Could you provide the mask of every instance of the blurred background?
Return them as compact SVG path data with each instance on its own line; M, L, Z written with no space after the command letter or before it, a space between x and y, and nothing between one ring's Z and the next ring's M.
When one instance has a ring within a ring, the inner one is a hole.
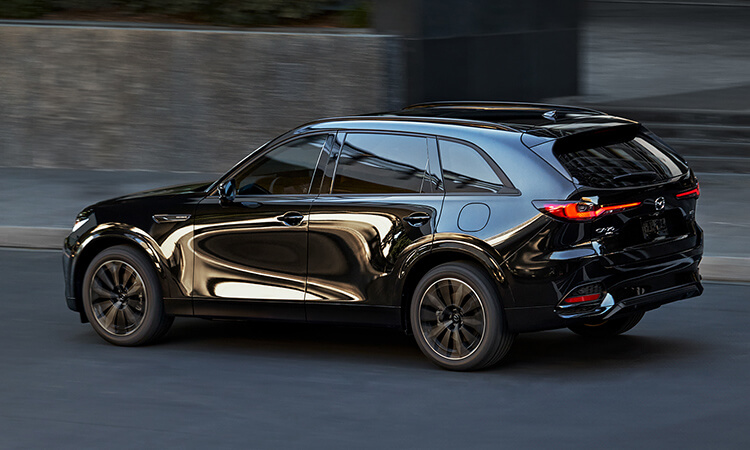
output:
M388 110L419 102L445 100L553 101L594 106L651 124L703 171L749 171L743 153L731 151L750 142L742 127L747 125L750 94L750 0L699 1L499 0L3 0L0 11L0 31L0 129L0 165L10 167L222 171L260 144L285 130L316 118ZM717 147L710 142L716 137L729 141Z
M743 205L750 172L750 0L699 1L571 0L199 0L3 0L0 9L0 83L0 183L51 195L45 218L22 202L1 199L0 207L12 213L0 217L0 226L58 228L52 242L64 233L78 210L96 200L168 183L215 177L262 143L291 128L316 118L392 110L412 103L445 100L541 101L588 106L643 122L685 156L701 178L705 199L697 217L708 232L706 255L746 257L750 249L750 214ZM7 230L0 238L12 242Z
M225 445L266 448L294 445L351 448L493 446L501 442L525 448L599 446L616 435L646 449L660 442L691 448L746 448L750 358L747 297L750 293L750 100L750 0L0 0L0 314L9 321L0 330L6 344L0 351L0 448L76 447L83 435L114 448L159 442L181 448ZM520 337L506 364L494 371L457 375L433 369L407 337L380 330L213 324L187 319L177 322L166 345L134 350L111 348L64 307L58 251L79 210L99 200L148 188L215 178L259 145L292 127L317 118L397 109L412 103L442 100L540 101L592 107L643 122L687 158L699 177L702 192L696 215L707 236L701 272L708 282L705 296L649 313L635 333L613 343L585 343L561 330Z

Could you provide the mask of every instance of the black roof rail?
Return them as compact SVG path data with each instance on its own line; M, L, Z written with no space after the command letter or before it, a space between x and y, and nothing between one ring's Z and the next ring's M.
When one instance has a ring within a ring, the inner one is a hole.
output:
M517 127L512 126L512 124L496 123L468 118L441 117L400 116L390 113L374 113L370 114L347 116L337 116L318 119L304 124L289 132L298 132L311 127L319 125L323 126L330 123L334 123L372 121L382 122L425 123L450 125L480 126L483 128L490 126L496 129L515 132L522 131Z
M401 110L388 113L395 116L443 118L464 119L509 125L514 128L543 127L551 124L572 121L579 121L582 116L609 116L606 113L592 109L579 107L538 103L477 101L465 101L459 102L454 101L450 102L439 102L421 103L408 106Z
M419 103L406 106L401 111L421 109L481 109L485 110L490 109L500 110L507 109L533 109L550 111L551 110L557 110L567 112L574 112L594 114L605 114L603 112L589 108L565 105L527 102L510 102L488 101L439 101L437 102L431 102Z

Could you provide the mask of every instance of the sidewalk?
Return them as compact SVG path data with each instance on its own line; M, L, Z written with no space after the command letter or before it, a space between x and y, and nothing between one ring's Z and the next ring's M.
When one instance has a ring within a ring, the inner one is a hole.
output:
M0 203L0 247L44 249L60 249L64 238L68 234L77 213L86 206L101 200L133 192L169 185L216 179L220 174L131 171L110 171L55 169L0 168L0 189L3 193ZM697 217L706 234L705 257L701 267L704 278L711 280L750 282L750 209L746 207L746 193L750 192L750 175L699 175L702 191L698 206Z

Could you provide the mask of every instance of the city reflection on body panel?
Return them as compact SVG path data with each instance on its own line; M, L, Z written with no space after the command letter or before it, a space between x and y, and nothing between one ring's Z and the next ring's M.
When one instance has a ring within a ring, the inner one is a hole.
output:
M435 192L429 169L428 138L421 136L360 133L339 134L326 171L329 176L335 172L335 178L323 181L324 190L330 184L330 194L326 191L314 201L310 217L308 280L308 304L318 303L355 302L373 305L399 306L400 296L387 287L396 284L394 269L398 260L407 248L411 249L416 242L430 243L442 204L443 194ZM308 319L315 320L315 308L308 308Z
M249 163L233 177L238 196L230 201L223 201L217 196L208 196L196 209L194 246L195 256L194 306L196 314L212 314L216 305L212 300L223 300L246 303L250 301L265 302L264 316L303 320L307 265L307 238L308 216L314 195L309 194L311 180L318 163L321 151L328 139L328 134L319 134L296 139L272 149ZM271 302L284 302L296 304L291 307L268 308ZM278 309L278 313L270 312L265 309Z
M195 286L193 297L197 299L206 298L304 300L306 266L307 262L307 223L304 219L299 225L290 226L276 219L289 211L299 211L305 215L311 206L310 197L253 199L264 201L248 207L239 201L227 206L221 205L218 198L208 198L199 205L196 217L196 230L194 238L195 262ZM257 285L267 285L275 288L273 296L267 297L270 290L258 289ZM252 202L249 197L244 203Z
M315 200L310 218L308 281L308 301L363 302L370 304L383 304L385 299L398 299L398 295L382 292L383 277L395 277L394 270L405 249L418 241L431 242L434 226L434 220L442 202L442 194L431 195L394 195L377 200L370 196L325 196ZM417 226L410 225L403 219L415 213L423 213L432 218ZM396 280L390 280L391 286Z

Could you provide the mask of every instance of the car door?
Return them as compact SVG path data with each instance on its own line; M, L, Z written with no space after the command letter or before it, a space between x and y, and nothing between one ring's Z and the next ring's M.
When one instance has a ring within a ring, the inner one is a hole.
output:
M430 153L436 154L436 140L425 136L376 132L339 132L322 181L321 194L313 203L309 224L308 281L306 301L307 317L309 321L328 321L397 324L400 319L400 293L396 292L397 276L396 269L407 251L430 242L439 218L443 197L438 176L433 173Z
M274 318L304 320L304 301L306 284L308 215L314 194L310 194L311 181L319 161L320 153L329 138L329 134L315 134L287 141L252 159L233 177L236 184L236 196L233 202L222 202L217 193L213 193L197 205L194 242L195 274L193 294L195 314L209 316Z

